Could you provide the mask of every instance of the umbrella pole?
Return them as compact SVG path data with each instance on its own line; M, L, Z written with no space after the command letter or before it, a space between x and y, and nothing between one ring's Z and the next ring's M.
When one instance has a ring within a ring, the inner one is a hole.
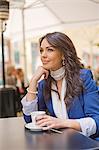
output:
M2 73L3 83L3 87L5 87L5 67L4 54L4 34L3 36L4 32L2 29L1 36L1 41L2 53Z

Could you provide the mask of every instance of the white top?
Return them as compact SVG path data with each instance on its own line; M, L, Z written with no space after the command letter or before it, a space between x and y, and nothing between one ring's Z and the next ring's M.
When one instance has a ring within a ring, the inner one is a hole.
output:
M66 90L66 82L65 78L63 78L62 83L62 91L61 89L60 100L58 95L55 91L51 91L52 101L54 112L56 116L57 117L61 119L67 119L68 117L66 106L64 101ZM57 88L55 84L53 82L52 84L52 89L57 91Z

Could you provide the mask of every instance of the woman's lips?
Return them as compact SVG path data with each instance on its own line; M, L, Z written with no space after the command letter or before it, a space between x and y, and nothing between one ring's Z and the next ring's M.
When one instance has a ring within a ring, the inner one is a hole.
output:
M43 64L47 64L49 62L47 61L42 61Z

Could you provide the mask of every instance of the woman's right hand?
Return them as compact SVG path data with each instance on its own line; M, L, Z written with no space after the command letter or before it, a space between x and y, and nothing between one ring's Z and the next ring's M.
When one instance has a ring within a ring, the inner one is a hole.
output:
M49 74L49 71L44 68L45 67L39 66L35 72L31 80L32 82L32 80L37 82L37 80L38 82L43 75L44 75L44 78L47 79Z
M44 75L44 78L47 79L49 74L49 71L44 68L45 67L39 66L33 76L30 82L29 86L28 90L29 88L29 92L30 91L36 92L37 86L37 84L41 77ZM36 95L28 92L27 95L27 100L31 101L32 100L36 98Z

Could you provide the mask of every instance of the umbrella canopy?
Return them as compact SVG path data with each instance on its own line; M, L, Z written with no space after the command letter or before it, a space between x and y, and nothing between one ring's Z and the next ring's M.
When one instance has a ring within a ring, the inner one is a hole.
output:
M24 16L25 32L27 36L32 37L35 35L40 34L47 31L48 32L54 30L54 31L57 30L64 29L64 28L77 25L78 26L84 24L98 24L99 22L99 0L25 0L27 1L21 0L10 0L10 15L7 27L6 34L7 36L11 38L15 37L19 39L19 35L20 37L22 34L22 10L24 10Z

